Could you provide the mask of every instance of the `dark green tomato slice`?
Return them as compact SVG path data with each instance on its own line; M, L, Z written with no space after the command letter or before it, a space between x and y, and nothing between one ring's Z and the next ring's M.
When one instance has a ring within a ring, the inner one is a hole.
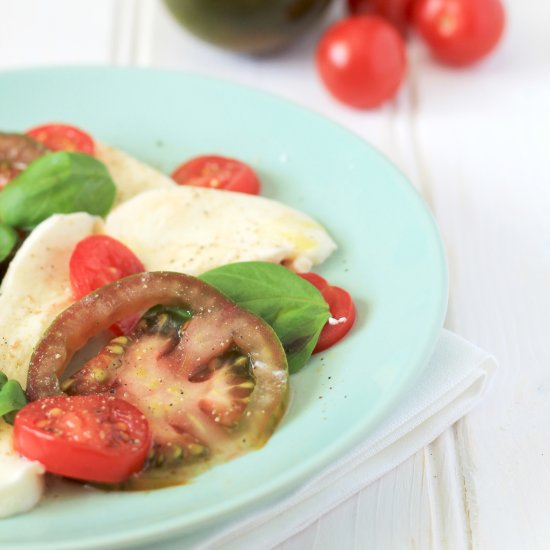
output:
M22 134L12 133L0 133L0 189L8 183L20 173L33 161L47 152L47 149L31 138Z
M281 48L302 35L320 19L332 0L165 0L166 5L177 20L197 36L216 45L238 51L256 54L268 53Z
M208 284L186 275L164 272L133 275L101 288L72 305L53 322L34 352L29 371L27 392L31 399L60 394L64 390L72 395L107 394L127 400L144 413L150 425L153 441L147 471L123 485L128 489L144 489L180 483L209 467L261 446L266 442L282 417L287 402L288 372L284 350L270 327L257 317L237 306ZM60 383L60 379L73 354L93 336L121 319L158 304L190 311L191 318L183 322L160 308L156 315L149 312L129 335L113 339L76 374Z

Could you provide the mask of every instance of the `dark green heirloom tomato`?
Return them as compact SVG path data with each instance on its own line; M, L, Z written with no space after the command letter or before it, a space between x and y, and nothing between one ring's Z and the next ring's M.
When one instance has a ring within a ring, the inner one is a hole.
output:
M127 277L99 288L73 304L56 318L35 348L30 364L27 383L27 395L32 400L61 395L104 395L128 401L144 414L150 427L152 444L145 471L138 477L127 480L122 488L134 490L148 489L183 483L208 468L264 445L281 419L287 403L288 385L287 363L283 347L270 326L251 313L239 307L210 285L186 274L165 272L146 272ZM144 311L149 311L129 334L114 339L72 376L64 377L72 356L94 336L114 323ZM174 307L184 311L173 316Z
M21 134L0 132L0 189L25 169L27 165L37 158L45 154L47 151L43 146L30 137Z
M257 54L268 53L281 48L308 30L320 17L332 0L165 0L166 4L176 19L197 36L219 46L242 52Z

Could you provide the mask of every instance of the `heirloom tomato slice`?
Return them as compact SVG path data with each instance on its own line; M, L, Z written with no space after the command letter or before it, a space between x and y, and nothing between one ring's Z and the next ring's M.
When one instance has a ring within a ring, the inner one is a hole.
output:
M49 151L33 139L25 135L13 133L6 133L0 132L0 190L19 174L32 162Z
M152 436L152 446L147 469L137 480L133 478L127 488L147 488L178 483L214 464L265 444L281 418L286 406L288 375L285 353L271 328L259 318L237 306L211 286L193 277L169 272L150 272L130 276L100 288L69 307L55 320L35 349L30 365L27 392L31 399L61 394L63 390L72 395L106 394L127 400L143 412L149 423ZM131 333L113 339L75 374L59 382L72 355L99 331L104 330L118 320L149 309Z

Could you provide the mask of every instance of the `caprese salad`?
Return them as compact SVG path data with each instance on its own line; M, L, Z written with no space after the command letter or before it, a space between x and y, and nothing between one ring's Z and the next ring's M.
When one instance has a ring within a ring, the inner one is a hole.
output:
M168 177L124 153L94 140L87 132L64 124L47 124L21 134L0 133L0 251L3 278L0 293L0 517L30 509L42 495L44 472L113 489L141 490L179 484L210 467L265 444L283 416L288 399L289 375L302 368L312 353L323 351L344 337L354 324L355 312L351 295L310 271L332 253L336 246L322 226L306 215L273 200L258 196L262 184L252 168L239 160L213 155L196 157L183 163Z

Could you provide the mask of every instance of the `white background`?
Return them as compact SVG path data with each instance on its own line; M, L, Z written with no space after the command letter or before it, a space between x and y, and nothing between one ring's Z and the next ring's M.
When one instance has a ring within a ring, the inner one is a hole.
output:
M494 387L484 403L428 447L281 546L285 549L388 548L550 548L550 37L550 6L542 0L508 1L508 30L499 50L487 60L468 70L451 70L432 62L420 43L413 40L409 47L409 77L396 99L379 110L364 112L353 111L332 101L317 80L313 64L314 47L322 28L341 14L337 4L322 25L294 47L267 59L249 59L205 45L178 28L157 0L0 0L0 69L55 64L115 64L152 65L220 76L272 91L318 111L359 133L398 164L422 193L437 218L448 253L451 280L450 303L445 326L495 354L501 366Z

